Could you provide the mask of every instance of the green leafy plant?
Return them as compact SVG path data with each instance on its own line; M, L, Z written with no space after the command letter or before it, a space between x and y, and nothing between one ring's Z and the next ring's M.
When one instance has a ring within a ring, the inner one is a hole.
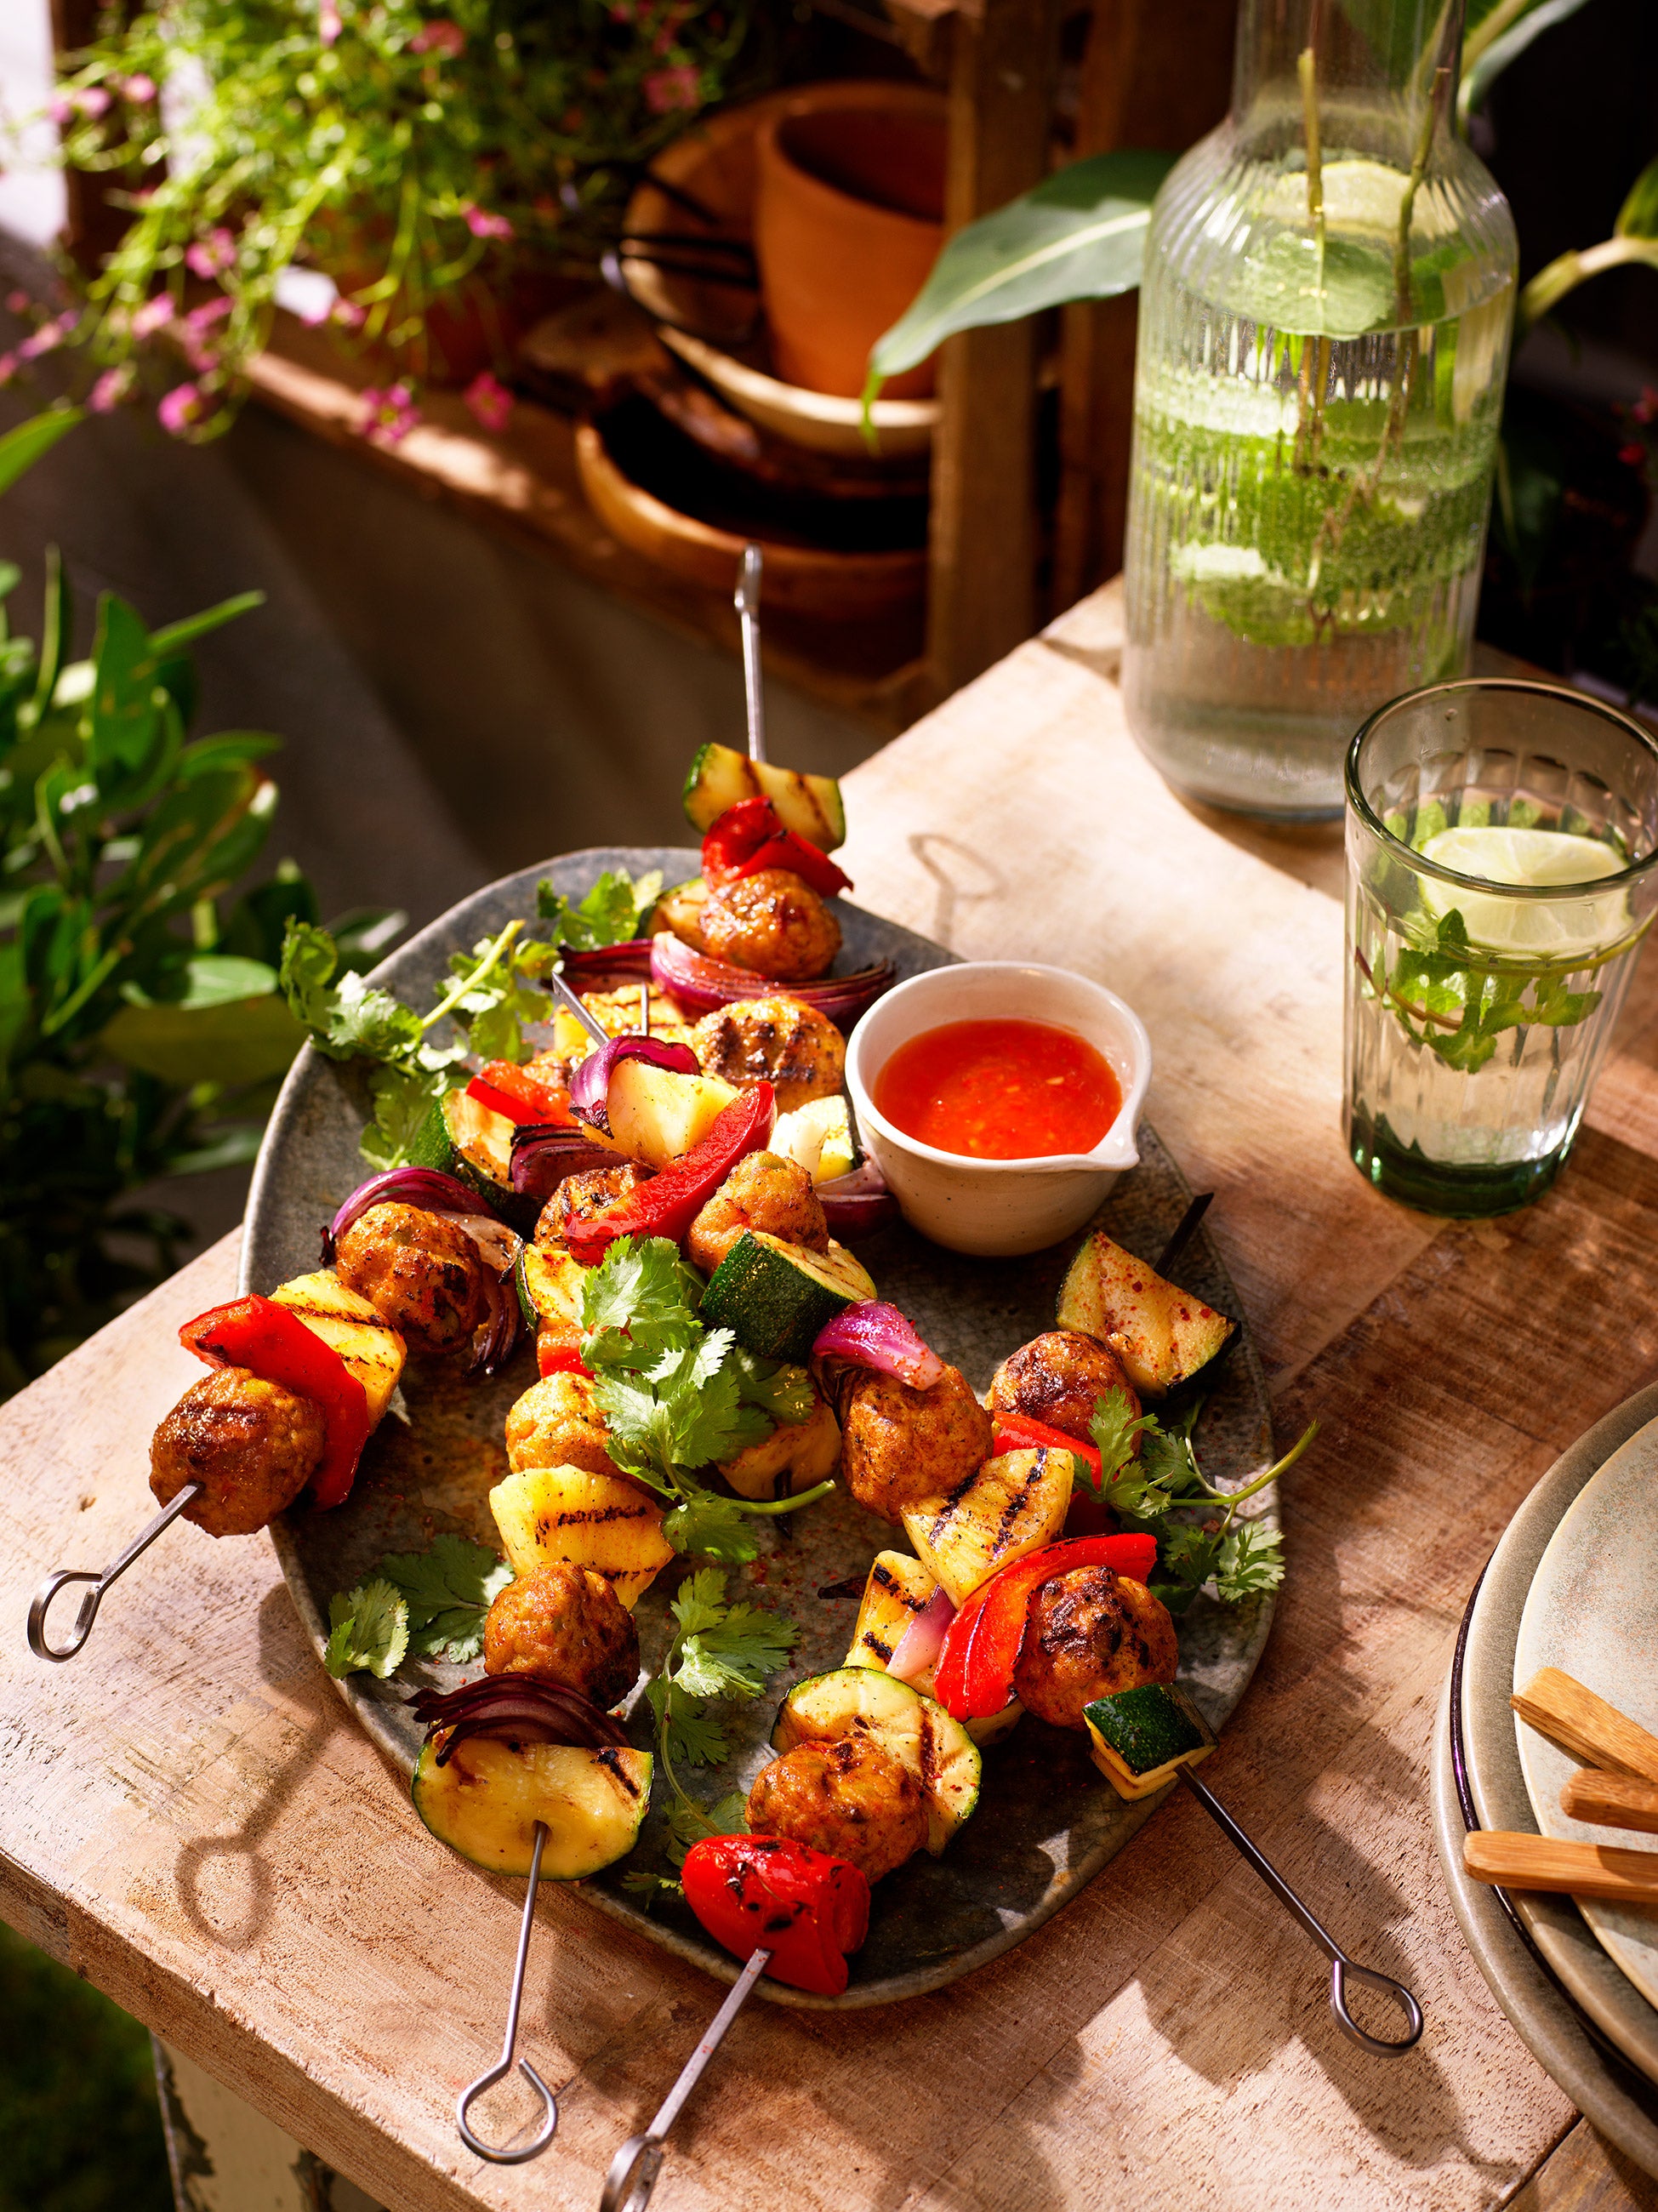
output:
M260 602L250 593L155 633L114 593L100 599L89 659L73 659L70 582L55 555L49 556L44 633L39 646L6 630L3 600L20 580L15 566L0 563L0 1395L16 1389L170 1270L189 1225L162 1208L125 1201L147 1182L250 1160L277 1080L303 1036L279 996L276 962L288 920L316 914L312 888L290 864L237 898L231 895L267 842L278 792L261 763L279 741L249 731L190 738L197 700L191 643ZM80 419L68 409L21 425L0 441L0 490Z
M499 340L505 296L519 272L592 267L640 168L710 102L730 93L748 52L755 0L448 0L441 10L414 0L173 0L135 9L110 0L94 42L70 60L52 105L70 167L106 177L133 221L87 292L87 312L72 333L121 392L145 339L172 322L192 373L162 412L167 427L191 438L212 434L228 422L246 363L266 342L283 272L307 263L337 276L340 295L319 314L415 380L440 370L454 337L433 318L475 301ZM363 427L393 439L415 413L406 385L376 397Z
M1169 1427L1154 1415L1137 1414L1127 1392L1118 1386L1098 1399L1090 1430L1102 1457L1099 1486L1083 1462L1076 1461L1078 1487L1087 1496L1102 1499L1126 1529L1153 1534L1159 1547L1159 1571L1149 1587L1172 1613L1184 1613L1207 1585L1223 1603L1237 1603L1279 1586L1284 1574L1278 1532L1237 1517L1240 1505L1275 1481L1301 1458L1317 1436L1319 1423L1312 1422L1288 1453L1258 1476L1234 1491L1217 1491L1203 1477L1191 1439L1202 1401L1193 1401Z

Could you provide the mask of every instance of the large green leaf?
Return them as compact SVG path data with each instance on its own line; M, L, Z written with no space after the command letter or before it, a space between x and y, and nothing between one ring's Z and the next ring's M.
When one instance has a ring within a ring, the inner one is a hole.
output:
M279 994L271 989L260 995L197 1005L124 1005L103 1030L99 1042L122 1064L183 1088L210 1081L235 1090L284 1073L307 1035ZM259 963L235 962L225 965L255 967Z
M0 439L0 493L4 491L83 418L83 410L70 406L57 406L18 425Z
M1547 30L1573 16L1587 0L1472 0L1467 14L1463 51L1463 73L1458 96L1458 118L1465 130L1470 115L1483 105L1495 79Z
M923 362L944 338L963 331L1011 321L1068 301L1111 296L1138 286L1151 204L1175 155L1131 149L1093 156L1071 165L1005 206L964 228L947 242L920 293L903 317L878 340L872 353L865 403L874 400L884 380Z

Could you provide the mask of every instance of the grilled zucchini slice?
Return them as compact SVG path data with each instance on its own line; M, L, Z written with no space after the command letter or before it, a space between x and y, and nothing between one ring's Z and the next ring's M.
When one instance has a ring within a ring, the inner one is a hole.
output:
M540 1870L544 1879L580 1880L616 1861L632 1848L648 1804L653 1762L652 1755L629 1747L584 1748L544 1745L523 1746L478 1735L462 1741L444 1765L437 1765L437 1743L422 1748L411 1784L414 1806L428 1830L465 1857L494 1873L528 1875L537 1821L549 1830Z
M705 834L727 809L754 795L769 798L785 830L792 830L827 852L843 843L846 834L845 811L838 783L834 779L786 770L766 763L751 761L746 754L714 742L703 745L695 758L682 795L687 817L700 834Z
M520 1253L513 1274L523 1320L532 1328L544 1321L583 1326L582 1302L586 1279L595 1271L585 1267L562 1248L553 1250L527 1243Z
M1207 1369L1236 1338L1237 1323L1167 1280L1098 1231L1086 1240L1069 1268L1058 1301L1058 1326L1093 1336L1116 1351L1136 1391L1145 1398L1159 1401Z
M511 1179L512 1121L470 1097L465 1088L457 1088L434 1103L410 1146L410 1164L448 1174L476 1191L505 1220L521 1231L532 1229L543 1201L513 1190Z
M1094 1764L1123 1798L1133 1800L1151 1796L1171 1779L1180 1766L1197 1763L1215 1747L1216 1736L1190 1698L1179 1685L1149 1684L1108 1695L1084 1708Z
M974 1474L946 1495L922 1501L902 1512L902 1524L920 1558L959 1608L971 1593L1002 1567L1057 1540L1062 1532L1072 1496L1074 1459L1069 1452L1045 1447L1008 1453L985 1462Z
M313 1333L338 1354L364 1389L371 1424L379 1423L401 1376L406 1352L403 1337L388 1325L368 1301L344 1285L331 1269L293 1278L272 1292L272 1300L293 1311Z
M621 1477L591 1474L576 1468L526 1468L511 1474L489 1492L489 1502L509 1562L519 1578L554 1562L568 1562L592 1570L610 1582L622 1604L630 1608L674 1553L662 1534L662 1511L639 1486Z
M962 1726L932 1698L873 1668L853 1665L810 1679L792 1689L780 1707L770 1741L780 1754L807 1741L835 1741L859 1731L871 1735L920 1780L926 1801L928 1818L927 1850L936 1856L975 1808L980 1788L981 1762L978 1749Z
M743 1346L761 1356L800 1364L808 1361L817 1336L833 1316L851 1304L872 1299L878 1295L872 1279L852 1255L832 1240L826 1254L813 1253L762 1231L745 1231L712 1277L702 1297L701 1318L708 1328L730 1327Z

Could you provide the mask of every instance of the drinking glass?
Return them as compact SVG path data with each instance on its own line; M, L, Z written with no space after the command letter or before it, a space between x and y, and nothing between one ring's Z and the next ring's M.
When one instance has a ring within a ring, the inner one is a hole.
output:
M1569 1152L1658 899L1658 741L1632 719L1575 692L1504 678L1432 685L1395 700L1369 718L1352 742L1346 764L1346 1121L1351 1158L1375 1187L1423 1211L1459 1218L1493 1215L1521 1206L1547 1188Z

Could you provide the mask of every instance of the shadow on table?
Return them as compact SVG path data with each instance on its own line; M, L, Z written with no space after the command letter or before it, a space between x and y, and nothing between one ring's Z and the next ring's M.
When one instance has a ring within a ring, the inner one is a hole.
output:
M307 1709L310 1718L286 1722L298 1738L282 1760L266 1768L262 1786L239 1826L228 1832L191 1838L181 1846L174 1866L180 1908L197 1933L219 1948L239 1951L253 1946L264 1932L275 1891L262 1846L310 1773L330 1736L350 1723L325 1674L307 1663L310 1656L284 1586L269 1592L258 1612L261 1677Z

